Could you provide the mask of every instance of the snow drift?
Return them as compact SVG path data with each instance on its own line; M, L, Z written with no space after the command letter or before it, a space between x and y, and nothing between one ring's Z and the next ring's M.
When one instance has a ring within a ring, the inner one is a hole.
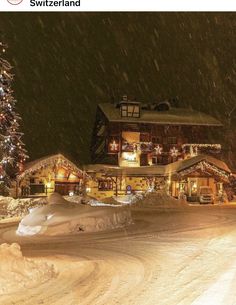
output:
M176 199L171 196L170 196L163 190L159 190L161 191L153 192L146 192L134 194L125 195L119 196L115 196L108 198L104 199L103 202L108 203L112 205L118 205L122 206L127 205L131 205L134 207L146 207L150 206L154 207L154 206L158 207L169 208L184 207L188 206L186 200L182 199Z
M151 192L147 193L139 200L135 201L135 204L134 202L133 206L142 207L160 207L165 208L188 207L186 200L182 199L176 199L171 196L170 196L163 190L162 190L155 192Z
M15 292L22 289L29 288L40 285L41 284L56 276L56 273L54 269L54 266L44 262L39 262L23 257L19 244L14 243L10 245L5 243L0 245L0 294L6 294Z
M30 214L23 218L20 223L17 230L17 234L22 236L39 234L50 235L74 234L82 232L94 232L122 227L132 223L131 213L129 209L124 207L105 207L93 206L70 202L66 200L59 194L53 194L49 199L49 204L45 206L34 208L30 210Z

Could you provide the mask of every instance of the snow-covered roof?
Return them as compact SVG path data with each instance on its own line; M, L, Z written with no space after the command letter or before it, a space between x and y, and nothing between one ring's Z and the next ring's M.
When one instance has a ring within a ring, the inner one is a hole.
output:
M228 173L231 173L231 171L226 164L226 163L221 160L215 158L211 156L202 154L188 159L182 160L172 163L169 164L164 167L166 167L165 170L166 174L172 173L176 173L180 172L197 164L204 161L210 164L215 166L220 169Z
M215 167L224 172L226 175L231 173L231 171L226 164L222 161L213 157L206 155L200 155L187 159L171 163L167 165L142 166L140 167L124 167L112 166L101 164L93 164L85 166L86 173L98 172L102 173L106 176L122 176L120 175L129 176L141 176L139 177L148 176L167 176L177 174L182 172L202 162L206 162L206 163Z
M132 167L124 167L110 166L102 164L93 164L91 165L86 165L85 169L87 173L98 172L103 173L107 176L119 176L123 175L130 176L153 176L151 175L158 176L163 176L165 173L165 166L161 165L157 166L152 166Z
M101 110L110 122L127 122L146 123L164 125L162 124L177 125L188 125L211 126L222 126L222 123L213 117L207 114L190 109L184 108L171 108L167 111L148 110L142 109L141 114L139 118L127 117L121 117L119 108L115 107L115 105L110 103L103 103L98 105Z
M51 165L52 166L56 165L63 166L67 167L73 174L78 175L83 175L83 171L77 167L74 163L61 154L57 154L48 156L26 163L24 170L18 177L18 179L21 179L30 174L43 168Z

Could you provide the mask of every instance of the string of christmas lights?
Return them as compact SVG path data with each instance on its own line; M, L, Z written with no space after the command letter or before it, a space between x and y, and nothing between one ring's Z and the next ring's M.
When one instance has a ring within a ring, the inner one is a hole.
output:
M74 174L81 177L85 175L88 176L72 162L67 159L61 154L57 154L52 156L46 157L41 160L37 160L34 162L27 168L18 176L18 180L22 179L26 176L36 172L49 166L54 167L64 167L69 171Z
M0 41L0 182L6 186L10 186L10 182L12 178L15 178L17 174L23 170L23 165L28 157L27 152L21 139L23 133L19 131L21 117L19 115L16 111L15 107L16 105L16 101L13 96L13 91L11 85L13 80L13 76L11 73L12 67L9 62L5 59L3 57L6 52L7 46Z
M202 161L192 166L187 169L180 172L179 175L182 177L192 173L193 172L199 170L203 171L208 170L212 172L216 175L228 181L229 177L230 177L230 173L228 173L225 171L205 161Z

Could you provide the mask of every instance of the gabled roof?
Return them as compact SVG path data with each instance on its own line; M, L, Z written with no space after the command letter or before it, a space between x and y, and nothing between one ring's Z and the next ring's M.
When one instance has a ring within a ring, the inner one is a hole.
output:
M25 165L24 170L18 177L19 180L32 173L50 165L54 166L55 165L61 165L66 167L70 169L71 172L77 175L83 175L83 171L77 167L74 163L61 154L54 154L56 155L51 155L44 157L38 159L27 163Z
M173 125L187 125L210 126L223 126L222 123L213 117L207 114L190 109L184 108L171 108L167 111L163 111L149 110L142 109L140 118L124 117L120 117L120 109L113 104L109 103L103 103L98 105L101 110L110 122L127 122L146 123L164 125L164 124Z
M199 163L204 161L210 164L215 166L221 170L222 170L228 173L231 173L231 171L228 167L225 162L222 161L211 156L202 154L188 159L182 160L172 163L169 164L165 166L165 172L166 174L173 173L178 173L195 165Z

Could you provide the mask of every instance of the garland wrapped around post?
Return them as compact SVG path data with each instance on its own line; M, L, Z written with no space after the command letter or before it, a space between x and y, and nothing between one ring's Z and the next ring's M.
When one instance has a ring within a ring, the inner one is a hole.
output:
M13 80L13 76L11 73L12 67L8 61L3 57L6 51L6 45L0 42L0 194L7 195L7 189L11 186L11 182L16 176L23 168L23 164L28 157L27 152L24 147L24 144L21 139L23 133L19 131L20 122L21 118L15 109L16 101L13 96L13 91L11 86Z

